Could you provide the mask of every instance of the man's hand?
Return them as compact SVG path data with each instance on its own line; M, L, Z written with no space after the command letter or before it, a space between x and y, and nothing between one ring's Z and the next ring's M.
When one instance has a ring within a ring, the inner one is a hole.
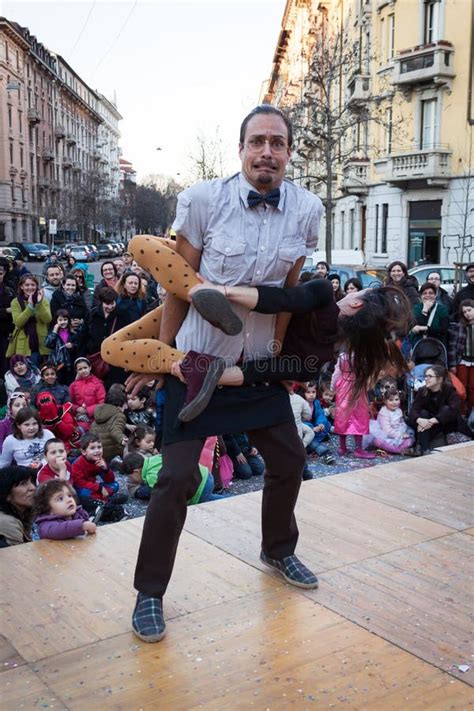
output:
M140 389L145 386L149 386L150 382L155 381L156 383L156 389L161 389L164 384L164 377L161 375L138 373L132 373L126 378L125 385L126 392L131 394L133 396L137 395Z

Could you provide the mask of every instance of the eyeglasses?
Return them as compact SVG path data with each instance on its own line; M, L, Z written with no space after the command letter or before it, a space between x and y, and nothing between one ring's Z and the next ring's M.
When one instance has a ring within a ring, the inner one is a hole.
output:
M258 153L263 151L266 143L268 143L270 150L275 153L281 153L288 149L288 145L284 139L277 137L275 137L268 139L263 136L255 136L248 140L247 143L248 148L253 152Z

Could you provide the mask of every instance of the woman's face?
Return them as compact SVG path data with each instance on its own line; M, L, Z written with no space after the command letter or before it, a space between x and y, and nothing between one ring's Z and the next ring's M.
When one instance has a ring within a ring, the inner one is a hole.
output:
M21 284L21 289L25 297L28 298L36 293L38 289L37 282L33 279L27 279Z
M35 418L31 418L20 424L17 426L20 431L23 439L33 439L37 434L39 430L39 424Z
M76 369L76 371L78 378L85 378L89 376L91 372L91 370L90 366L87 362L83 361L81 361L77 364Z
M19 361L14 364L13 369L14 373L19 376L21 376L25 375L27 371L27 367L26 363L22 361Z
M15 418L17 414L20 409L27 406L26 400L23 396L19 396L11 400L9 408L10 408L11 417Z
M474 307L465 305L467 306L462 306L462 313L464 317L469 323L473 323L474 321Z
M115 271L113 265L109 263L105 263L102 267L101 272L104 279L112 279L115 275Z
M442 381L442 377L437 377L432 369L427 369L424 374L426 387L429 390L434 392L440 389Z
M426 304L431 304L435 301L436 295L434 289L425 289L422 294L421 297L423 303Z
M21 511L25 511L32 508L35 490L35 486L31 479L27 479L13 487L7 497L7 501L15 508Z
M345 289L345 290L347 294L355 292L357 293L358 291L357 287L352 283L348 283Z
M85 283L85 280L83 272L80 270L78 270L73 272L73 275L77 283L77 284L82 285Z
M110 303L105 303L105 301L102 305L103 311L106 317L107 316L109 315L115 310L116 306L116 301L114 301Z
M68 295L72 295L76 292L77 288L77 284L75 279L73 278L69 278L64 281L63 288L64 292Z
M399 265L394 265L396 266L393 266L390 272L390 276L394 282L399 282L403 279L404 275L404 271L403 270Z
M52 368L49 368L43 371L43 379L47 385L51 386L55 384L57 379L57 375L56 371Z
M134 275L129 275L125 280L124 284L124 288L127 294L131 296L135 296L139 290L140 282L138 276Z
M340 281L337 279L331 279L331 282L333 289L334 292L337 292L340 287Z

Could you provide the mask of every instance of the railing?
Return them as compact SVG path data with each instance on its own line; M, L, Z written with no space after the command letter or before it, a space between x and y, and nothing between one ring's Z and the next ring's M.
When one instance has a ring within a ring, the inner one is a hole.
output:
M395 155L390 155L387 177L388 181L399 181L425 179L448 178L450 171L450 163L451 151L446 147L433 146L429 148L409 151Z
M441 40L437 43L416 47L399 52L394 60L394 71L392 77L392 82L397 85L411 85L431 81L437 84L448 84L455 75L452 61L454 50L450 43Z
M33 107L28 109L27 114L27 118L30 123L38 123L42 120L41 119L39 112L36 108Z
M368 160L348 160L343 168L343 174L342 189L352 194L366 194L368 190L369 172L369 168L370 164Z

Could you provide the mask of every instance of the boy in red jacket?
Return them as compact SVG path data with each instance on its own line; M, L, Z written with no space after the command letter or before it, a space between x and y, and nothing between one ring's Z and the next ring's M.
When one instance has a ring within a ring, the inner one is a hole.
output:
M50 480L57 479L65 481L72 485L72 469L71 465L67 460L67 455L65 443L60 438L52 438L45 443L44 450L46 464L42 466L37 475L37 486Z
M80 439L80 446L81 454L72 465L73 484L84 507L90 509L92 503L101 503L114 505L115 508L121 508L123 517L123 508L115 506L124 503L129 498L125 495L118 493L119 485L103 457L103 450L100 438L97 434L88 432Z

